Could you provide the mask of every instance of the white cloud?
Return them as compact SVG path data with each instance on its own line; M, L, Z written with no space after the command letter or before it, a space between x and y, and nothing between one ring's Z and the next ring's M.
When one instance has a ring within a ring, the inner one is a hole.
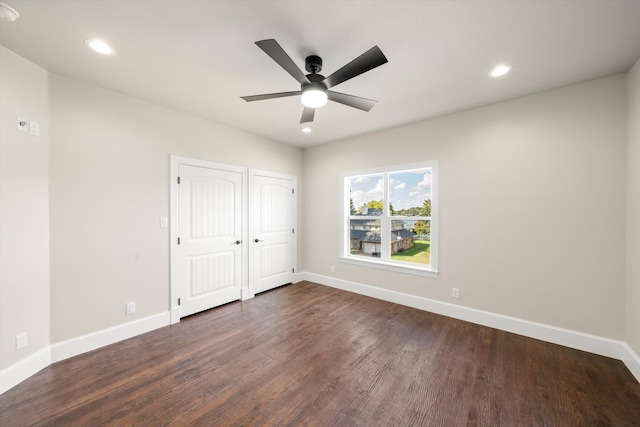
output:
M424 190L428 189L430 190L432 182L431 177L431 173L429 172L424 174L423 179L418 183L417 188L419 190Z
M384 189L384 181L380 178L377 182L375 187L367 192L367 194L375 200L382 199L382 197Z
M358 176L354 178L352 178L352 181L359 184L368 182L371 180L371 176L366 176Z

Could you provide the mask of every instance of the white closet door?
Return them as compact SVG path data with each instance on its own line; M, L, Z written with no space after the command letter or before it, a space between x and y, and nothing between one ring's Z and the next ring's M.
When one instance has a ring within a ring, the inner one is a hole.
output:
M250 171L250 198L249 202L250 216L250 250L251 266L249 275L250 279L250 293L254 294L293 282L295 263L295 184L293 177L285 177L264 172Z
M178 217L177 272L180 301L180 316L182 317L233 301L240 299L242 286L243 256L242 246L243 206L243 172L180 164L178 169L179 183L177 187L178 205L177 213Z

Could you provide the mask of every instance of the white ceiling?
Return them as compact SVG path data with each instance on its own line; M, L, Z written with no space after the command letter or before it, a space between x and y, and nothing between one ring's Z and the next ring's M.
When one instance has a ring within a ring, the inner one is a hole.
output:
M471 1L336 1L76 0L2 0L22 13L17 22L0 22L0 44L47 70L292 145L307 147L504 100L628 71L640 57L640 0L561 1ZM331 102L316 112L311 134L303 134L299 122L302 111L298 96L248 103L239 96L298 90L300 85L253 43L259 40L274 38L303 70L305 57L315 53L324 59L323 75L327 76L373 46L378 44L390 62L337 86L334 90L380 101L369 113ZM84 40L96 36L109 42L118 53L110 58L97 55L84 45ZM490 79L487 72L498 63L511 63L513 71L501 79Z

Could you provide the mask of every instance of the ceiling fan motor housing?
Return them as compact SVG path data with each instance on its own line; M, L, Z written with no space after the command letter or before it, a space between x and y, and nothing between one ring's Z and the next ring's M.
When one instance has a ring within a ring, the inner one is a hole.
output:
M314 74L310 74L306 75L306 76L311 84L313 85L317 83L321 83L325 80L325 76L319 74L313 73ZM325 88L326 90L326 85L322 84ZM302 86L306 86L309 84L305 84Z
M305 60L305 69L310 73L314 74L320 72L322 69L322 59L318 56L314 55L310 55L312 56L308 56Z

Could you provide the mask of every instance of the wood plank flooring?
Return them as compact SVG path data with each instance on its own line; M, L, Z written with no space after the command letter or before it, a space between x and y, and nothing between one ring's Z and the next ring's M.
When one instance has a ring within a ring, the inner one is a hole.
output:
M56 363L0 396L0 426L466 426L640 426L640 386L622 362L307 282L303 282L269 291L248 301L232 303L185 319L177 324Z

